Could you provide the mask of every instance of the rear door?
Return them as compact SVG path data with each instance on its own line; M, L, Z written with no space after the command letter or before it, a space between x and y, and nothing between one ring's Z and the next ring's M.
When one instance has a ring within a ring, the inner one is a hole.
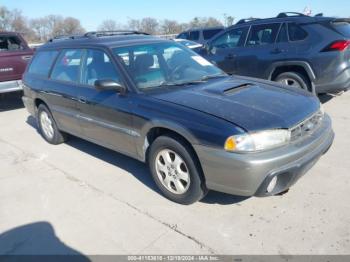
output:
M240 75L247 76L262 78L266 78L266 74L267 70L273 61L279 60L284 55L284 51L276 45L276 39L282 23L271 23L267 24L252 25L245 45L244 47L239 48L238 53L236 59L237 65L237 69L236 74Z
M239 71L237 58L239 57L241 48L244 44L246 39L247 34L249 30L249 26L238 28L229 30L215 38L208 44L209 48L208 53L204 55L207 59L229 74L235 74Z
M20 80L26 68L28 61L32 58L33 52L27 45L23 39L19 35L15 34L0 34L0 82L7 81L16 80Z
M97 90L94 85L96 80L113 80L124 85L121 75L112 59L104 49L87 49L84 58L80 84L79 88L79 98L78 102L79 116L84 137L96 142L97 143L129 155L134 155L136 151L134 141L135 133L132 128L131 100L130 95L120 95L111 90Z
M60 129L79 136L81 132L80 124L78 118L78 110L77 106L78 94L78 90L77 85L79 84L83 50L81 49L63 49L60 53L52 70L50 79L43 88L44 95L51 111Z

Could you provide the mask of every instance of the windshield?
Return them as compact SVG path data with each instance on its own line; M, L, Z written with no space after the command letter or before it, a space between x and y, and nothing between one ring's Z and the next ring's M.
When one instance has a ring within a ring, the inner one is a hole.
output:
M176 43L157 43L117 48L112 50L118 59L126 68L132 78L139 89L144 90L155 88L160 88L173 85L172 86L189 84L197 82L206 81L211 78L216 77L226 76L225 73L191 50Z

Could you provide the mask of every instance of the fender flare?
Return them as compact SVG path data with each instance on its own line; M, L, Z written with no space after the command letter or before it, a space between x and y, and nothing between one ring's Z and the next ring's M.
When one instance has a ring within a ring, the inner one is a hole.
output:
M188 129L183 126L168 120L160 120L156 119L158 120L152 120L146 123L141 129L139 139L138 137L136 145L137 149L137 152L138 156L141 161L146 162L146 152L150 145L149 146L149 141L147 140L147 136L150 130L154 128L162 128L167 129L173 132L178 134L183 137L192 144L197 144L199 143L197 139Z
M314 83L316 79L316 75L315 75L314 71L309 63L304 61L279 61L281 62L276 62L271 65L268 69L267 71L268 73L268 80L272 80L272 76L275 71L278 67L289 66L298 66L303 68L306 72L311 82L312 93L315 94L316 94L315 88L315 84Z

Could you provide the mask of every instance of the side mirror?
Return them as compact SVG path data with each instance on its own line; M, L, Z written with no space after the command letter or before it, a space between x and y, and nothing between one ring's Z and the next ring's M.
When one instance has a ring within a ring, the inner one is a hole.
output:
M125 94L126 92L126 88L119 83L113 80L96 80L94 84L96 89L101 91L105 90L109 90L114 91L121 94Z

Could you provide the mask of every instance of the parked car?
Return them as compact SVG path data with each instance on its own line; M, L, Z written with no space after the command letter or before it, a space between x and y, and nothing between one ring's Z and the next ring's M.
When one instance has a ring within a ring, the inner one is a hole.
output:
M203 45L196 42L190 41L191 40L181 39L174 39L174 41L179 43L191 49L196 52L199 52L200 50L203 46Z
M108 35L96 32L79 37L55 40L39 48L24 76L24 103L29 112L36 118L40 132L46 141L55 145L64 142L71 134L119 152L149 164L154 181L165 196L178 203L190 204L203 198L209 189L242 196L271 196L284 191L293 185L330 147L334 137L329 116L323 112L319 100L310 93L272 82L242 77L231 77L191 50L173 41L136 33L118 32Z
M320 15L311 17L296 13L281 13L276 18L264 19L243 20L222 32L207 43L206 48L201 50L200 54L215 64L227 73L260 78L276 81L284 84L318 93L335 93L350 88L350 19L324 17Z
M179 34L176 38L177 39L185 39L189 40L202 44L204 44L209 40L219 33L224 30L224 27L211 27L207 28L196 28L185 31Z
M0 93L5 93L10 92L17 91L22 89L21 80L26 67L28 61L32 58L33 52L29 47L24 39L20 34L12 32L0 32Z

